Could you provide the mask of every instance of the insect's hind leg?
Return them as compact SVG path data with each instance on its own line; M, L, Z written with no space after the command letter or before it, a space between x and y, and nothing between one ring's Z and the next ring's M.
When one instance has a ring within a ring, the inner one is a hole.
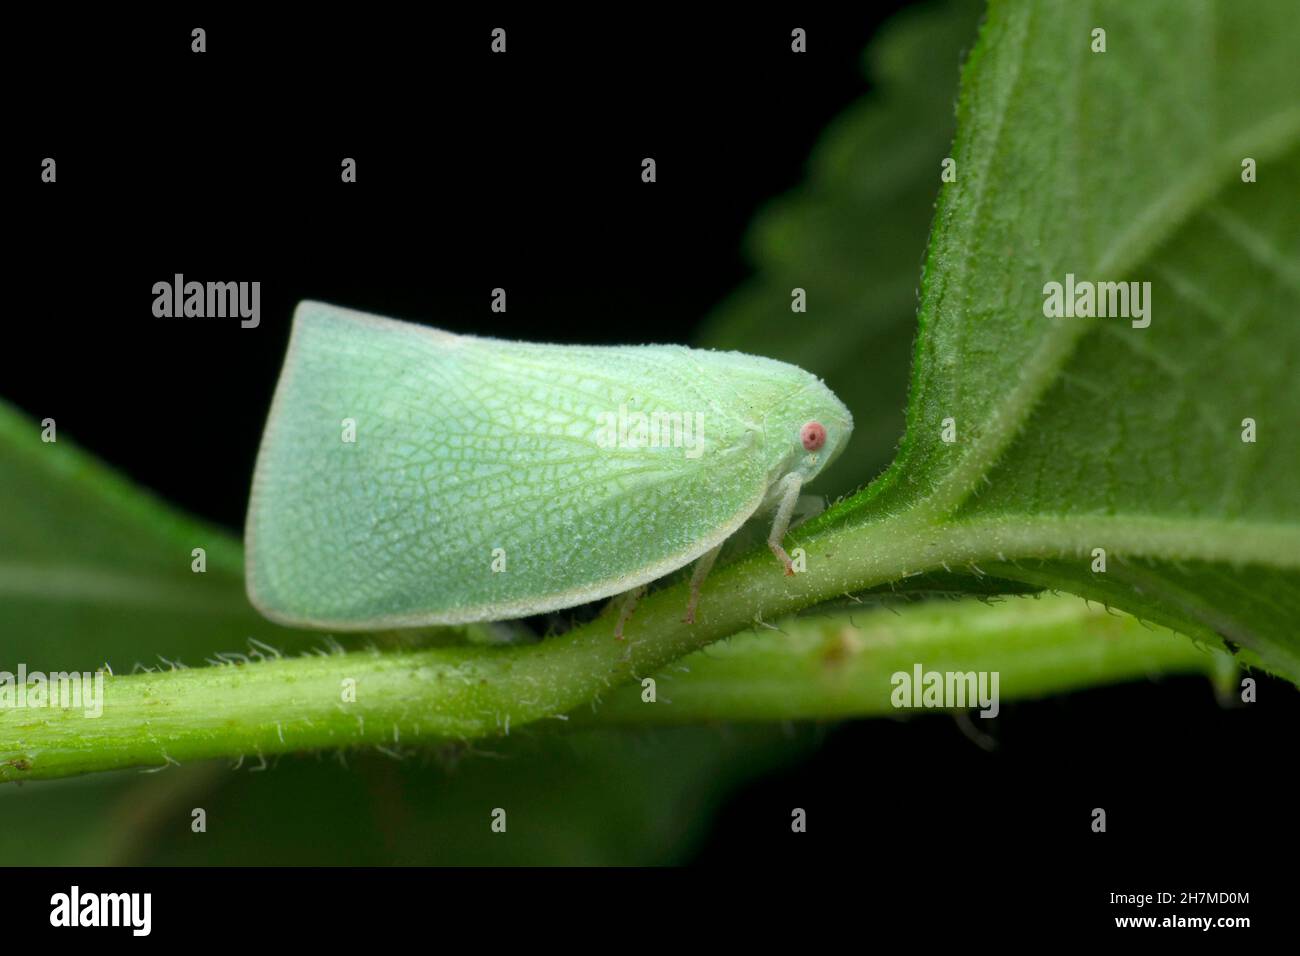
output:
M648 585L643 584L627 592L623 597L614 631L615 640L624 641L623 631L635 608L646 592Z
M697 559L693 571L690 584L690 594L685 614L681 621L687 624L693 624L702 585L715 563L725 542L706 552Z

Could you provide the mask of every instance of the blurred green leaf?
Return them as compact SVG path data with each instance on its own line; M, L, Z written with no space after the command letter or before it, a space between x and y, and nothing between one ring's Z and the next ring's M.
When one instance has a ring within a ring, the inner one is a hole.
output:
M150 774L128 772L0 787L0 814L7 835L0 845L0 865L655 865L685 861L708 832L713 813L736 788L808 753L817 741L816 729L788 730L771 726L744 728L669 728L516 735L471 749L451 748L435 753L406 750L403 760L371 751L328 756L248 759L235 771L227 761L198 763ZM507 832L490 831L492 810L506 810ZM192 832L192 809L205 810L207 833Z
M62 432L54 442L43 442L41 425L0 400L0 496L11 505L0 509L0 670L21 662L43 670L94 670L107 662L116 673L130 672L136 664L159 668L163 657L197 666L218 651L247 652L251 637L286 651L299 651L321 644L322 635L296 632L268 623L250 607L244 595L241 545L224 530L190 518L131 483L80 449ZM191 571L194 548L206 550L206 574Z
M863 59L874 90L831 122L811 154L807 182L773 202L756 217L746 243L758 273L708 317L697 339L702 346L751 352L787 361L820 375L853 412L856 424L851 444L816 486L829 496L846 493L870 480L889 462L903 429L906 386L916 325L918 276L940 183L940 163L952 145L956 91L963 53L972 44L982 4L971 0L958 0L908 9L883 27ZM807 291L808 314L791 313L793 288Z

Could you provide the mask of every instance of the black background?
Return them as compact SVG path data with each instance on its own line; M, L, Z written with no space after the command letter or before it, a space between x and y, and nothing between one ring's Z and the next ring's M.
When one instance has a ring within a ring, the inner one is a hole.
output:
M799 16L815 38L816 55L792 56L787 18L729 18L693 10L685 18L510 15L507 56L489 52L494 17L417 20L351 14L342 22L199 19L208 25L208 53L190 53L192 17L127 25L32 28L22 40L42 67L18 102L14 227L22 239L19 296L6 332L3 394L182 506L236 529L242 526L249 477L296 302L311 298L462 331L539 341L615 343L686 340L705 313L748 275L740 240L757 206L800 182L809 148L827 121L866 90L859 58L887 7L853 19ZM263 324L250 331L234 322L154 319L152 285L177 273L198 281L261 280ZM59 163L56 187L38 181L45 155ZM491 289L507 289L508 312L490 312ZM344 156L357 159L358 182L339 181ZM641 160L656 158L658 183L641 182Z
M801 181L807 152L828 120L865 91L860 54L891 4L860 13L719 15L696 8L672 16L647 9L470 17L299 13L289 22L258 17L40 18L16 24L11 39L12 135L5 150L10 292L0 346L0 393L170 500L237 531L242 523L249 476L296 301L308 297L468 332L559 342L687 341L700 318L748 273L740 240L757 207ZM1043 905L1102 912L1109 891L1251 889L1255 913L1270 900L1272 861L1294 866L1294 688L1265 681L1260 704L1223 709L1202 679L1113 688L1005 707L991 731L1001 745L988 755L943 717L843 725L810 762L749 788L725 805L700 862L753 864L889 887L892 896L1006 916L1022 891ZM151 286L180 272L188 279L262 281L262 326L244 330L236 320L154 319ZM790 26L809 29L810 53L789 54ZM787 832L790 806L809 809L809 833ZM490 28L508 27L508 55L489 53ZM191 26L207 27L208 53L189 53ZM58 160L58 184L39 183L40 160ZM339 182L341 157L357 159L358 183ZM490 291L507 288L509 312L489 312ZM1107 808L1108 833L1090 832L1091 808ZM657 159L658 183L640 182L642 157Z

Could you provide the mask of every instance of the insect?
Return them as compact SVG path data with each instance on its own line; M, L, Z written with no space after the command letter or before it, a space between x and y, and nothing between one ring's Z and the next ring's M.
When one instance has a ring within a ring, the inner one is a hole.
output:
M258 455L246 524L246 576L249 599L266 617L285 624L344 631L512 619L627 593L616 629L617 637L646 584L696 560L685 621L693 622L702 583L727 538L756 513L773 513L768 544L788 575L794 570L782 543L803 488L842 450L852 430L852 415L820 380L795 366L750 355L660 345L609 347L534 344L467 336L309 301L300 303Z

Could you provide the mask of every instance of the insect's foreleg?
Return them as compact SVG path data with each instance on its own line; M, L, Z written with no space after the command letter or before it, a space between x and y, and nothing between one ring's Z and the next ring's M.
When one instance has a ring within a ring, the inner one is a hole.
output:
M693 624L702 584L710 572L724 544L721 543L714 548L706 552L698 558L694 567L690 584L690 594L686 611L682 621L687 624Z
M799 498L802 485L802 478L799 473L793 472L782 478L777 490L780 496L773 524L768 540L768 545L783 566L787 576L793 576L795 572L790 558L782 545L782 541L789 527L791 517Z
M627 592L623 598L613 636L618 640L624 640L623 631L625 625L630 618L641 597L645 595L648 585L643 584Z

